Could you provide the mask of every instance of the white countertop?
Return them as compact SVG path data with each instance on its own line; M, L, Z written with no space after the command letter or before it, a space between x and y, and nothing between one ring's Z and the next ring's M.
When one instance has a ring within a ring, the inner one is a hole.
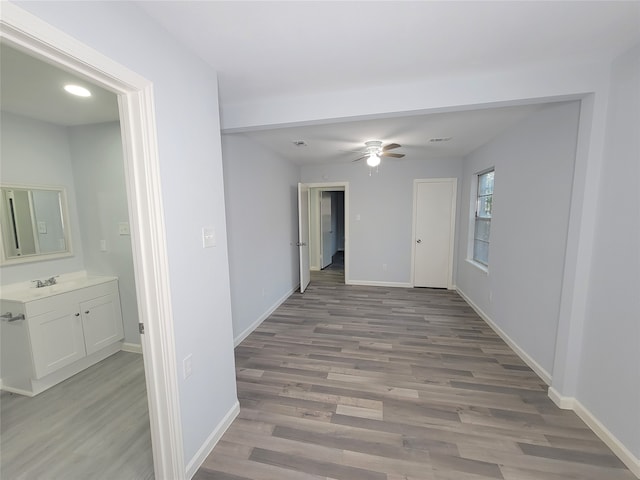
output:
M15 301L24 303L39 299L68 292L74 290L88 287L116 280L119 277L111 276L93 276L89 275L84 271L60 275L56 278L57 284L49 286L37 288L33 282L22 282L0 286L0 299L7 301ZM39 280L45 280L44 277Z

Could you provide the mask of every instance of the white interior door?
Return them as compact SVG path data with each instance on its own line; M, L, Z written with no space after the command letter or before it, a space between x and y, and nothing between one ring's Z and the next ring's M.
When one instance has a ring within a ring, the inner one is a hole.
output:
M322 240L321 245L321 270L331 264L333 255L335 252L332 246L333 241L332 218L332 193L325 191L321 193L321 206L320 210L321 216L321 236Z
M456 187L457 179L416 180L414 191L414 287L452 288L453 241L454 237Z
M299 182L298 187L298 206L299 228L299 238L298 243L300 262L300 292L303 293L310 281L310 270L309 243L309 186Z

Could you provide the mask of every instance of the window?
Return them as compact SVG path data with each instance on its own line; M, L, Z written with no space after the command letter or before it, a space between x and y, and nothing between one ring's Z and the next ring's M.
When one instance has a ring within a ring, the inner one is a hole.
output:
M473 243L473 260L483 265L488 266L492 204L492 200L494 185L494 170L490 170L477 175L477 189L475 215Z

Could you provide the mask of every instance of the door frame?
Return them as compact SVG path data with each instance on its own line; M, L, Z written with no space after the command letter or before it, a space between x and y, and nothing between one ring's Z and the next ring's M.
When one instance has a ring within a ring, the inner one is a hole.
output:
M349 248L350 244L349 237L349 207L350 203L349 198L349 182L345 181L340 182L305 183L304 184L310 189L318 189L322 191L344 191L344 237L345 235L344 244L345 284L349 284L350 279L349 272Z
M329 207L329 222L331 223L332 218L331 211L333 200L329 191L325 190L320 190L319 192L319 240L319 269L322 270L330 265L331 261L327 262L328 255L325 255L325 233L324 216L326 212L324 212L325 203L325 199L328 199Z
M418 205L417 206L418 185L422 183L442 183L444 182L452 184L452 194L450 232L450 238L451 242L449 251L447 289L451 290L455 288L453 278L455 251L455 233L457 213L456 209L457 201L457 186L458 178L438 178L414 179L413 184L413 212L412 231L411 240L412 244L411 251L411 284L415 289L415 261L416 237Z
M30 55L66 69L105 89L117 93L124 155L125 179L130 222L134 269L140 321L146 329L141 337L148 402L155 477L181 479L186 477L180 415L172 308L170 299L169 270L165 233L153 92L153 86L151 82L10 2L3 2L0 14L0 38L9 45L24 51Z

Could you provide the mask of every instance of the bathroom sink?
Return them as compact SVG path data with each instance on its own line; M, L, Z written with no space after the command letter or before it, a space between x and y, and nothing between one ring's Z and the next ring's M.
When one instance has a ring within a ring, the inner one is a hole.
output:
M73 273L61 275L56 278L57 283L53 285L38 288L31 282L24 282L2 286L0 297L2 300L26 302L59 294L111 281L118 278L111 276L95 276L87 275L86 272L75 272Z

